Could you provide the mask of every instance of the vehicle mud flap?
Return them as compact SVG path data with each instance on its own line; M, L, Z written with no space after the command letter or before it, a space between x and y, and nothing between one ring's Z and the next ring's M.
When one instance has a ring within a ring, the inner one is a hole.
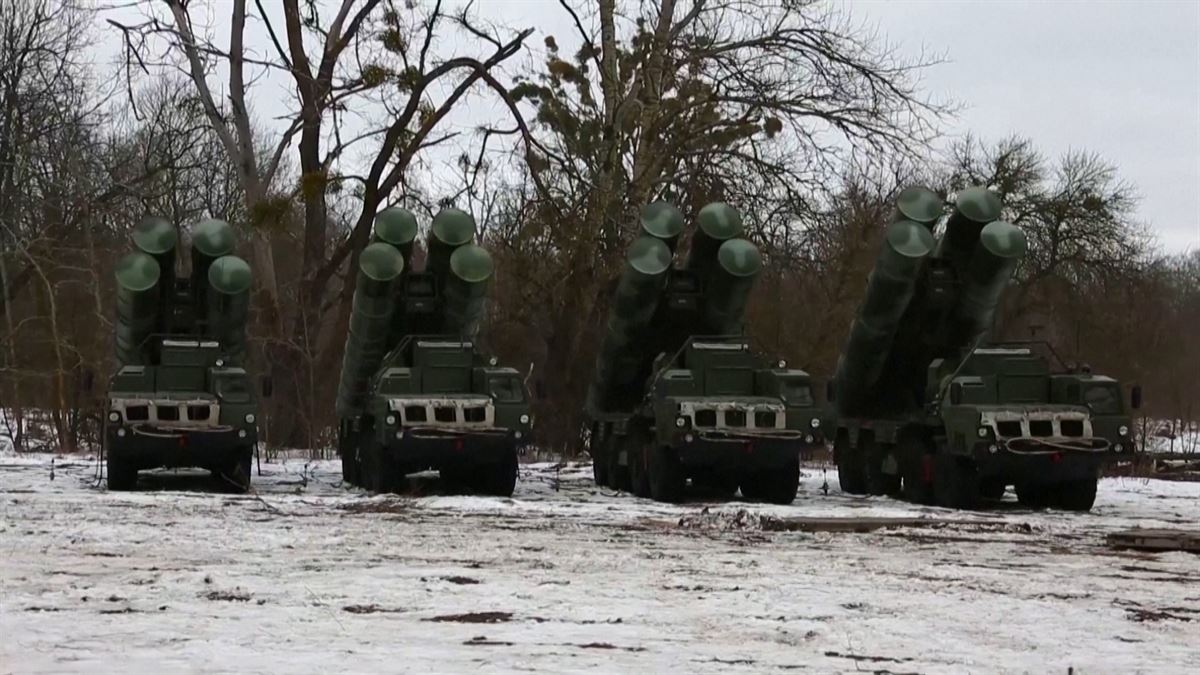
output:
M909 438L897 445L896 452L900 466L902 482L900 495L904 500L915 504L930 505L934 503L933 477L934 471L933 455L927 453L924 444L920 440Z
M934 457L934 473L933 480L934 494L937 504L946 508L963 509L972 509L977 506L979 497L979 483L977 470L973 462L968 458L945 454L939 454Z
M609 486L614 489L618 490L631 491L631 484L629 466L620 465L620 447L614 442L607 443L606 453L608 460L608 466Z
M890 464L894 465L895 461L891 452L894 446L887 444L875 443L873 440L869 442L864 441L860 452L865 461L865 489L867 494L896 496L900 493L901 479L898 473L884 473L885 461L890 460Z
M245 493L251 488L251 472L253 451L249 448L241 448L227 465L212 472L222 490L232 493Z
M500 462L489 463L475 468L470 480L471 487L476 493L485 495L505 497L511 497L514 491L518 473L517 451L514 445Z
M850 443L848 435L843 433L838 435L834 444L834 452L840 489L844 492L850 494L866 494L867 490L866 480L865 461L861 451L861 446L855 446Z
M109 491L128 491L136 489L138 478L138 467L130 461L114 458L110 452L106 459L107 483Z
M648 472L650 487L650 495L654 500L664 502L677 502L682 500L684 494L686 479L677 451L669 447L663 446L654 448L650 452Z
M1015 489L1019 503L1024 506L1035 509L1042 509L1050 506L1053 486L1049 484L1028 482L1016 484Z
M651 497L651 490L649 472L648 442L645 433L639 431L632 433L626 437L626 447L628 462L628 468L631 492L638 497L647 498Z
M372 492L383 493L393 491L393 482L389 464L386 460L383 449L373 436L368 435L369 430L364 428L364 439L360 449L360 463L359 467L362 487Z
M997 501L1002 499L1007 487L1005 480L998 478L980 479L979 488L981 497L985 499Z

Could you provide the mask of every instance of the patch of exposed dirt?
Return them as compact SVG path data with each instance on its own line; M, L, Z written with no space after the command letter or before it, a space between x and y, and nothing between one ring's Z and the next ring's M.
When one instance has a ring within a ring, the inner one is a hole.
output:
M206 593L201 596L208 600L213 601L247 602L251 599L251 595L239 589L227 591L216 590Z
M584 649L595 649L616 650L620 650L632 652L640 652L647 651L642 647L623 647L614 645L610 643L600 642L594 642L592 643L568 645Z
M463 642L462 644L470 646L514 646L513 642L491 640L484 636L477 636Z
M388 608L382 607L376 604L368 604L366 605L349 605L342 608L346 612L354 614L394 613L404 613L406 610L399 608Z
M880 662L901 663L911 661L911 658L898 658L868 655L852 654L846 654L834 651L827 651L823 654L828 657L849 659L859 662Z
M437 622L472 623L498 623L512 621L512 612L472 612L468 613L451 615L442 615L424 619L424 621Z
M393 499L385 499L350 503L339 507L343 511L355 514L375 514L386 513L397 514L407 512L411 506L411 502L407 500Z
M436 581L444 581L452 584L461 585L474 585L482 583L479 580L463 576L447 576L443 577L421 577L421 581L425 582Z

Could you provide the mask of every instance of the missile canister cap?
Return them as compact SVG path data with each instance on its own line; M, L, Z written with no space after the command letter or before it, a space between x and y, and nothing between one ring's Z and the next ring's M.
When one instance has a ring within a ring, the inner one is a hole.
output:
M177 240L177 232L171 223L164 218L157 216L146 216L138 223L132 234L133 241L139 250L151 255L160 255L168 252L175 248Z
M749 277L757 274L762 269L762 260L758 248L751 242L745 239L738 238L729 240L722 244L718 251L718 260L721 267L731 275L739 277Z
M1019 228L1005 221L993 221L984 227L980 234L980 244L989 252L997 257L1004 258L1018 258L1023 256L1027 249L1027 239L1025 233Z
M158 283L160 276L160 269L156 260L145 253L135 252L126 255L119 260L115 269L115 275L119 286L130 291L139 292L150 290Z
M635 240L629 249L627 256L627 262L630 267L641 274L650 275L658 275L664 273L671 265L672 256L670 248L660 239L648 236L642 236Z
M466 212L456 208L450 207L442 210L434 216L431 226L432 233L438 241L451 246L458 246L468 243L474 238L476 231L476 224L474 218Z
M901 220L890 225L885 232L885 238L890 249L903 256L910 258L923 258L931 253L935 245L933 236L929 228L911 220Z
M988 223L999 218L1001 214L1002 202L999 195L983 186L977 186L958 191L955 207L958 212L970 220L977 223Z
M904 189L897 198L896 208L906 219L928 225L933 223L943 214L944 202L938 194L923 186L911 186Z
M359 256L359 270L369 278L376 281L389 281L400 275L403 270L404 264L403 256L392 245L381 242L376 242L365 247Z
M642 208L640 220L642 229L646 234L659 239L668 240L675 238L682 232L684 225L684 217L675 206L665 201L655 201Z
M251 284L251 269L247 262L241 258L233 255L227 255L219 258L213 262L208 271L208 282L211 288L226 295L233 295L247 291Z
M234 233L232 228L227 222L217 219L207 219L193 225L191 233L192 246L201 253L209 257L216 258L232 253L234 248Z
M479 283L487 280L493 272L493 261L487 250L480 246L473 244L465 244L455 249L449 260L450 269L453 275L469 283Z
M715 240L722 241L740 236L743 232L743 226L741 217L738 211L728 204L723 202L712 202L701 208L697 216L698 226L707 236Z
M396 207L392 207L379 212L376 216L374 222L374 233L380 240L396 246L411 244L417 236L418 226L415 215L406 209Z

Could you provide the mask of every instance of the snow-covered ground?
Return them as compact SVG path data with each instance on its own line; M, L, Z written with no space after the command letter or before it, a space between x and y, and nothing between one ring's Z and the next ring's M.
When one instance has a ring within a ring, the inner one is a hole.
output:
M200 474L145 476L141 493L110 493L96 483L94 461L68 459L39 456L0 458L0 672L638 672L1032 672L1119 673L1200 672L1200 555L1121 552L1104 548L1104 534L1130 526L1191 528L1200 518L1200 483L1105 479L1093 513L1030 512L1010 502L988 512L961 513L838 494L832 470L826 496L822 470L808 469L792 506L694 502L674 507L594 488L586 465L527 465L512 499L454 496L373 496L342 486L335 463L264 463L254 496L213 494ZM848 533L786 531L787 519L805 517L915 517L956 522ZM436 483L418 482L417 491L435 491Z

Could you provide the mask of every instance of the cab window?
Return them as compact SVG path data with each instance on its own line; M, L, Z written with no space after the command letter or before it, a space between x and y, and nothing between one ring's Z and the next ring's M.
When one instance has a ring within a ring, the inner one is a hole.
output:
M1085 403L1094 414L1121 414L1121 401L1119 393L1115 387L1102 385L1089 387L1085 392Z
M215 392L220 399L233 403L241 403L250 402L250 392L247 383L244 378L236 378L223 377L216 378L214 384Z
M516 378L508 377L493 377L489 379L489 393L497 403L512 403L524 401L524 394L521 384Z
M804 381L788 380L781 380L781 395L788 405L806 407L814 404L810 383Z

